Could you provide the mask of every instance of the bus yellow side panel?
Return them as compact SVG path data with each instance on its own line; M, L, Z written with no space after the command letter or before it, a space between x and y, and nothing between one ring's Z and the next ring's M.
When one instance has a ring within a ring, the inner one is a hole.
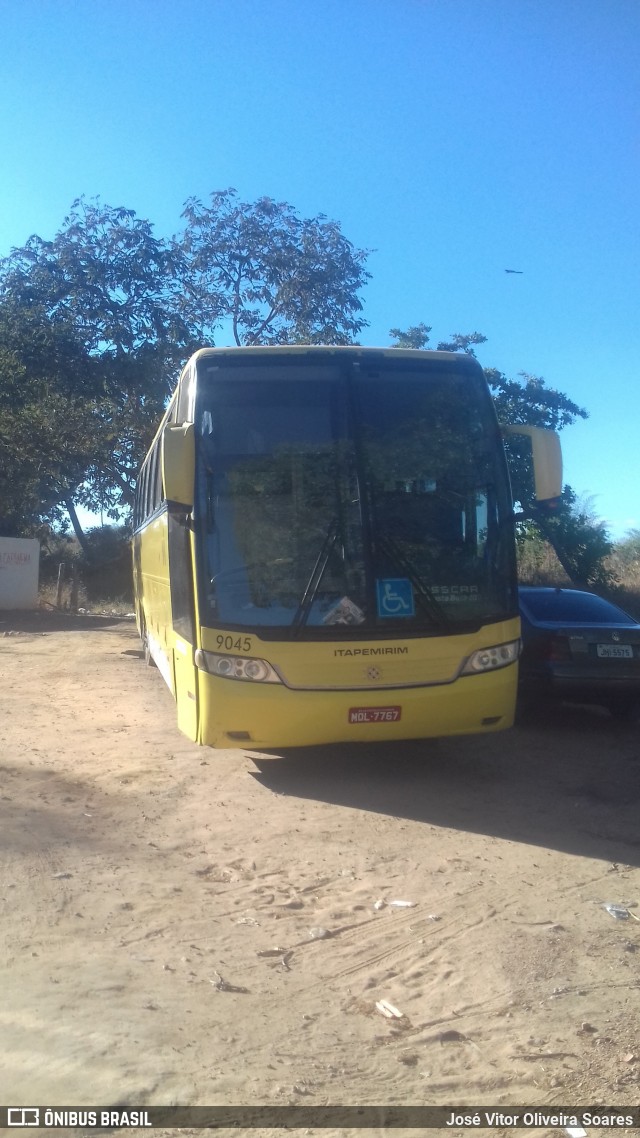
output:
M172 648L173 644L167 537L167 513L159 513L134 538L135 558L139 563L138 606L139 618L141 625L140 632L146 634L152 656L168 686L173 690Z
M178 728L191 740L197 741L198 735L198 710L197 687L198 680L193 657L194 651L192 645L176 635L173 656Z

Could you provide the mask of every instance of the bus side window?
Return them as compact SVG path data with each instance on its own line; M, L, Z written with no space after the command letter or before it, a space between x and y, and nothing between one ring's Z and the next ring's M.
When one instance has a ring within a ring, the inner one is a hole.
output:
M155 497L156 483L157 450L151 451L149 463L149 513L153 513L156 507Z
M154 447L150 455L148 474L148 513L152 514L159 504L156 493L157 485L157 478L158 454L157 447Z
M159 508L161 501L161 462L159 444L155 443L152 470L151 474L152 480L152 485L151 494L154 511Z
M141 477L141 497L140 501L141 507L141 524L143 524L146 519L148 513L147 502L148 469L148 463L145 463Z
M155 507L158 508L161 504L163 500L162 473L162 466L160 458L160 445L158 441L156 444L156 461L154 483L154 497Z

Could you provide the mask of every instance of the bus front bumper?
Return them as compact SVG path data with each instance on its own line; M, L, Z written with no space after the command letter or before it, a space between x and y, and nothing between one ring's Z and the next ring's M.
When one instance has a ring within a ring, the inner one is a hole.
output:
M237 681L198 672L199 742L213 747L255 750L350 742L364 742L438 737L492 732L511 727L513 723L517 685L517 665L513 664L488 673L461 677L452 683L421 687L396 689L321 691L293 690L283 685Z

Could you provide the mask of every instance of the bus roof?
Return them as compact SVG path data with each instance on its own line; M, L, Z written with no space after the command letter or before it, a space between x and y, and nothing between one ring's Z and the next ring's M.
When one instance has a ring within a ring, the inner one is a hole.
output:
M454 361L467 365L477 366L478 360L469 354L430 350L397 348L393 347L365 347L358 345L243 345L244 346L208 347L200 349L193 354L189 363L198 362L203 359L214 358L227 355L235 357L246 355L265 353L276 355L348 355L367 357L405 358L419 360L426 359L450 363Z

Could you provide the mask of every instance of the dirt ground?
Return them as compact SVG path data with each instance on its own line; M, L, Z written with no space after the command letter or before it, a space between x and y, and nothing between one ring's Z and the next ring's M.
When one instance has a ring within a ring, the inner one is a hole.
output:
M198 748L178 733L172 700L157 671L145 666L132 620L2 613L0 617L1 1024L0 1101L54 1105L137 1104L398 1104L534 1106L638 1103L640 1074L640 920L615 920L601 905L640 902L640 732L615 725L604 712L568 707L503 735L410 743L321 748L278 756ZM383 999L400 1009L403 1018L386 1018L375 1007Z

